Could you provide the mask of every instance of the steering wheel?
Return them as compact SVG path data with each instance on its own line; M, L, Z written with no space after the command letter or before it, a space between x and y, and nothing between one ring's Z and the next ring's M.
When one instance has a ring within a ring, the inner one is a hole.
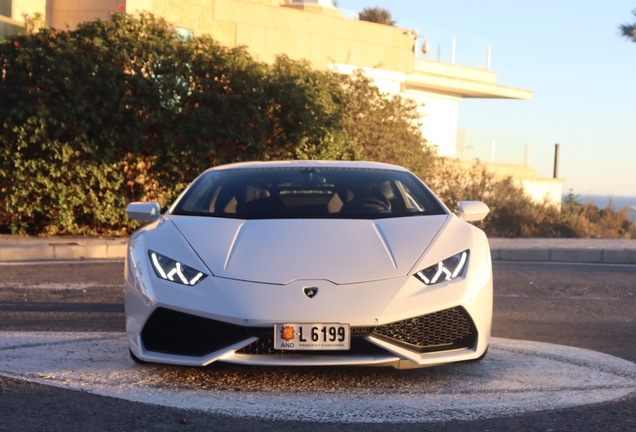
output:
M389 202L377 198L367 197L362 197L346 202L343 206L342 210L346 211L352 208L360 206L380 206L382 211L390 211L391 207ZM371 210L378 210L376 209L368 209Z

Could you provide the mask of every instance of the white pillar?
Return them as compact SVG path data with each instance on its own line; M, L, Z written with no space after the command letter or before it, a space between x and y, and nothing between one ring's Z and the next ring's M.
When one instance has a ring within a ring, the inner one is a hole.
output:
M486 66L486 70L490 71L491 67L491 47L490 43L487 47L487 51Z

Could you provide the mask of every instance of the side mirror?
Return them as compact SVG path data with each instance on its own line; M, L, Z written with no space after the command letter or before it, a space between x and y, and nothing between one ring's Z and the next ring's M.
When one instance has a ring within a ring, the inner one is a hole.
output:
M145 222L149 222L154 220L160 217L160 205L156 202L132 202L127 206L125 211L128 215L130 219Z
M483 220L487 215L490 211L488 207L485 203L478 201L459 201L455 210L455 214L461 219L467 222L475 222Z

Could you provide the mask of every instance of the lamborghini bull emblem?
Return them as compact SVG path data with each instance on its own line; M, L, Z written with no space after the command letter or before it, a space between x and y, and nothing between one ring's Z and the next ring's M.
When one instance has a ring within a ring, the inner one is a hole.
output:
M303 290L304 294L309 298L313 298L318 292L318 288L316 287L304 287Z

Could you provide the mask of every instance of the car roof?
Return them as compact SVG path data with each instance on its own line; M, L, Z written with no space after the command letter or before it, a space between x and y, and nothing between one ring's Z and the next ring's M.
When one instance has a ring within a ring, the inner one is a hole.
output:
M206 170L211 171L227 170L245 168L291 168L295 167L304 168L351 168L374 169L386 169L396 171L400 171L409 172L406 168L394 165L384 163L365 161L333 161L311 160L287 160L283 161L267 161L263 162L259 161L235 163L217 166Z

